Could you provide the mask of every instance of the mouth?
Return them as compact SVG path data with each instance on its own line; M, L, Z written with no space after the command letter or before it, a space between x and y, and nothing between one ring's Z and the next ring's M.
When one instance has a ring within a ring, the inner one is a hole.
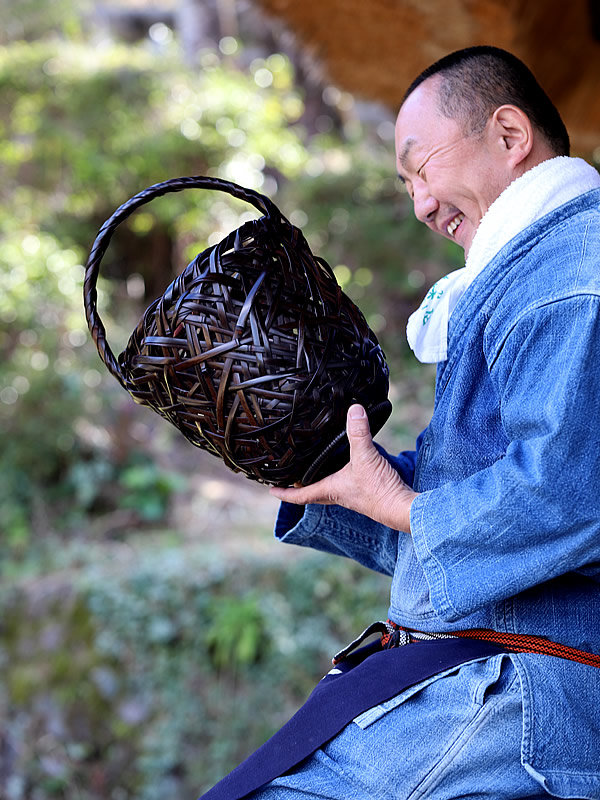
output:
M464 219L465 215L460 211L454 218L450 220L446 227L446 231L450 237L454 238L455 232L456 230Z

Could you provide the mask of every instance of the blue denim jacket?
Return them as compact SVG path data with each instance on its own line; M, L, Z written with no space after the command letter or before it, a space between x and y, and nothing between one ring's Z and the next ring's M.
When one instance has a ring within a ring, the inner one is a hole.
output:
M365 566L393 576L389 617L400 624L429 632L478 627L544 636L574 647L600 652L600 189L576 198L524 230L499 252L462 296L450 320L448 359L438 365L434 413L430 423L417 440L416 451L388 457L408 484L420 493L411 510L411 537L338 506L282 506L274 531L281 540L353 558ZM531 654L513 656L523 687L524 715L522 761L556 796L600 798L600 669L556 658Z

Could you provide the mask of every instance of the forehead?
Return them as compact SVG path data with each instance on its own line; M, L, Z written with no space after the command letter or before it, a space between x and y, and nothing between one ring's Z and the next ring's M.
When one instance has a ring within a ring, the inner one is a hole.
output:
M395 136L398 166L407 169L414 152L440 143L454 136L456 124L440 112L439 105L439 76L432 76L419 85L409 96L401 107L397 118Z

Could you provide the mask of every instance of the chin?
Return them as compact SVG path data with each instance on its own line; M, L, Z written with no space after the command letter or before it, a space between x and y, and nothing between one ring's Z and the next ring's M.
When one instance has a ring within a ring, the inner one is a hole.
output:
M464 250L465 259L468 255L469 251L471 247L474 236L474 234L463 237L462 241L455 240L458 245Z

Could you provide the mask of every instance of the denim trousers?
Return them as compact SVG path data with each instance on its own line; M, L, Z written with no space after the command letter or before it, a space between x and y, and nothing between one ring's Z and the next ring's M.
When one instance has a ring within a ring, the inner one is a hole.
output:
M523 724L521 685L510 656L501 654L462 665L409 688L394 698L360 715L337 736L290 772L248 796L248 800L413 800L453 800L457 798L506 800L550 797L540 784L521 764L521 744Z

